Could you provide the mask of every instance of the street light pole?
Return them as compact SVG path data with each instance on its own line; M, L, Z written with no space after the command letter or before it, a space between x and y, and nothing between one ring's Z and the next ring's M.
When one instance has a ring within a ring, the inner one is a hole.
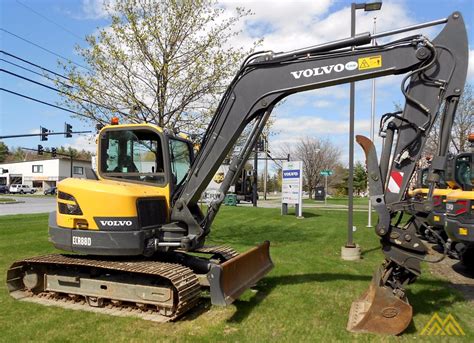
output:
M324 197L325 203L325 207L327 204L327 200L328 184L328 176L329 175L325 174L325 199Z
M375 79L376 78L372 79L372 89L371 110L371 115L370 134L370 138L373 143L374 141L375 117ZM368 228L372 227L372 201L369 194L368 216L368 222L367 226ZM372 19L374 20L373 25L373 34L377 33L376 32L376 24L377 16ZM375 46L376 42L374 38L372 41L372 45ZM367 182L367 189L369 192L369 185Z
M267 187L268 167L268 140L266 135L262 134L263 139L264 143L264 153L265 157L264 166L264 186L263 184L264 192L264 200L267 200Z
M348 222L347 229L348 233L347 242L342 251L342 258L347 260L358 259L360 258L360 250L353 241L353 189L354 167L354 140L355 136L354 132L355 110L355 82L350 82L350 116L349 139L349 169L348 192ZM375 2L371 3L351 3L351 38L355 37L356 25L356 10L361 9L365 11L373 11L380 10L382 3L380 2ZM355 50L355 46L352 46L352 50Z
M258 145L256 141L255 145L254 166L253 175L252 194L252 203L253 207L257 207L258 187Z
M356 246L353 242L353 188L354 166L354 131L355 109L355 83L351 81L350 86L350 117L349 140L349 168L348 191L348 237L346 245L347 248L352 248ZM352 2L351 7L351 37L355 37L355 26L356 8L357 4ZM356 49L353 45L352 50Z

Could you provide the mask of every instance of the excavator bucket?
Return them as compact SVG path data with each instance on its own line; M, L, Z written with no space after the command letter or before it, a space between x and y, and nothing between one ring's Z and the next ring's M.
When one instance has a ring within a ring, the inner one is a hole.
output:
M347 330L356 333L365 332L381 334L397 335L403 332L408 326L412 319L412 308L408 303L406 298L402 299L393 294L391 289L383 285L382 277L383 268L379 268L374 274L373 278L368 290L356 301L353 302L350 310Z
M212 266L208 277L210 286L211 301L213 305L219 305L224 306L230 304L238 298L245 290L254 285L268 273L274 266L269 254L270 241L265 241L264 243L221 264L217 264Z

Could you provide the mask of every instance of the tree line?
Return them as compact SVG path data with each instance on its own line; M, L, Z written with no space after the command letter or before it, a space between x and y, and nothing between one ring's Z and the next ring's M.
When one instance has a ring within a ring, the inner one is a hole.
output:
M45 146L43 155L38 155L37 152L29 150L25 150L20 147L8 147L5 143L0 141L0 163L6 163L26 161L42 160L48 158L52 157L50 148L46 147ZM71 154L76 159L78 159L90 161L92 157L92 153L83 149L79 150L72 147L67 147L61 146L56 148L56 152L58 157L62 154L70 156Z

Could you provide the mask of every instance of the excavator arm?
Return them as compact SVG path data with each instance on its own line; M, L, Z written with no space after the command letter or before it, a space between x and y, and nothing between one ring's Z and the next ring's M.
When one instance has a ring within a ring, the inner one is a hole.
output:
M433 161L429 178L431 196L445 165L448 143L456 109L466 78L468 62L468 43L464 22L460 13L456 12L444 19L375 35L367 33L358 36L304 49L283 53L266 52L252 55L245 62L228 88L204 137L199 154L192 165L185 181L174 196L170 223L162 229L172 231L177 226L186 229L188 234L179 240L183 249L192 250L202 246L211 224L233 180L247 159L275 104L293 93L390 75L405 74L400 88L407 102L402 112L383 115L381 130L385 138L380 164L372 141L360 135L357 139L366 154L371 198L379 217L375 230L380 239L385 261L375 274L369 290L352 305L348 327L352 332L400 333L409 325L413 312L406 298L405 286L415 281L421 272L420 265L426 254L426 249L411 226L400 227L401 215L409 204L406 200L406 192L416 165L433 124L440 116L439 151ZM245 128L252 121L254 125L241 152L232 162L219 191L220 196L211 204L205 214L198 208L198 201L206 186ZM431 40L419 34L377 46L364 46L374 39L438 24L446 24L436 38ZM234 266L237 274L245 274L244 267Z
M407 74L401 86L406 99L405 110L393 120L400 123L389 127L398 132L398 138L391 173L398 172L403 176L398 192L387 191L385 198L387 206L402 199L429 131L438 115L441 104L445 103L442 115L442 124L443 139L440 146L447 146L449 134L458 100L465 81L468 60L467 37L461 14L456 12L446 19L374 35L366 33L357 36L304 49L283 53L264 52L250 56L244 63L225 93L201 143L201 148L188 173L186 180L175 193L171 217L172 225L185 226L189 234L181 240L182 246L191 250L202 245L215 215L238 170L242 167L275 104L293 93L389 75ZM203 191L244 130L252 121L254 126L240 154L233 161L219 191L221 196L211 204L206 214L202 213L197 204ZM433 41L420 34L401 39L379 46L364 46L373 39L442 23L446 26ZM381 170L388 170L390 153L386 153L381 162ZM393 142L393 132L392 139L386 139L386 148L388 152ZM381 181L385 181L386 176L381 174Z

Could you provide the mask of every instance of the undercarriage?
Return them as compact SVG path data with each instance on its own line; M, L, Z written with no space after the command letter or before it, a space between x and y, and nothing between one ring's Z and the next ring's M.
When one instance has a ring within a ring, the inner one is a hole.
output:
M176 319L197 305L204 290L209 292L212 304L223 305L231 302L254 282L273 267L269 254L269 242L265 243L243 254L238 253L230 247L224 246L205 247L194 251L195 255L207 255L207 258L190 255L184 252L176 252L150 257L114 257L56 254L34 257L15 262L7 272L7 286L12 297L21 300L62 307L92 311L121 316L128 315L138 316L144 319L163 322ZM242 261L255 260L264 260L264 264L259 264L259 270L248 268L243 269ZM239 278L235 281L227 274L236 272L245 275L247 284L234 284Z

